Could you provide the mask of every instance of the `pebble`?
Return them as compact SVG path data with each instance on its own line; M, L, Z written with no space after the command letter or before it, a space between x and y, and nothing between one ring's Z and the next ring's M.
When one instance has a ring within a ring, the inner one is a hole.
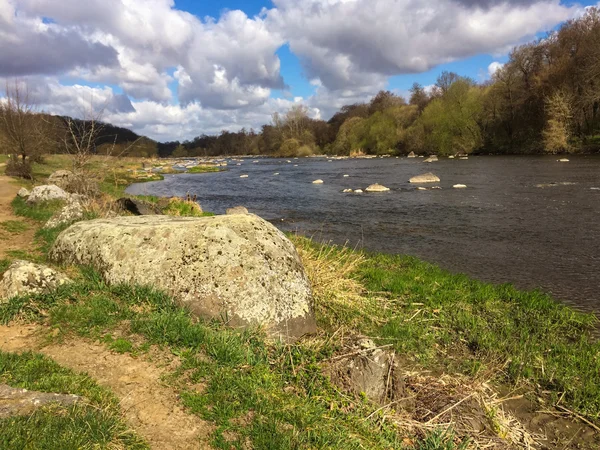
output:
M453 186L453 188L458 189L463 189L467 188L467 186L463 184L457 184Z
M318 179L318 180L313 181L312 184L322 184L324 183L323 180Z
M363 190L361 189L356 189L358 190L354 190L354 193L363 193Z
M241 175L240 178L249 178L249 175Z

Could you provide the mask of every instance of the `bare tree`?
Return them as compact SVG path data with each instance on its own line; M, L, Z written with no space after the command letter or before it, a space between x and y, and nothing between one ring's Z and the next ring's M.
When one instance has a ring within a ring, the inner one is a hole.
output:
M11 156L7 169L7 174L31 178L31 161L36 159L49 150L51 125L40 113L35 104L26 83L16 80L6 83L4 97L0 99L0 145L3 152Z

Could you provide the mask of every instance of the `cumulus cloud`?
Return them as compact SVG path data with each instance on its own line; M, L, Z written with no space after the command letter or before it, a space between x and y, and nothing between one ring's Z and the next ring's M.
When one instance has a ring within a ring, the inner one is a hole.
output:
M495 61L488 66L488 74L490 78L494 76L497 71L501 69L504 65L505 64Z
M343 105L363 101L387 87L389 76L426 71L438 65L481 53L503 54L514 45L581 13L582 6L561 4L560 0L367 0L273 0L273 7L251 18L241 11L227 11L218 18L200 18L177 8L174 0L0 0L0 77L29 76L46 110L60 114L74 114L90 105L90 98L105 108L108 120L160 139L185 139L201 133L255 127L267 122L274 111L283 111L299 100L310 106L313 117L328 118ZM273 89L287 90L277 50L286 43L298 57L316 93L305 99L272 99ZM500 67L498 62L487 67L490 75ZM80 81L66 85L59 83L60 78Z
M420 0L390 1L382 0L273 0L276 7L265 13L271 26L286 37L293 52L299 55L310 78L319 78L327 89L335 90L375 84L392 75L427 71L436 66L480 53L502 53L518 42L550 28L575 14L574 8L560 4L559 0L517 1L487 1L474 7L474 1L440 0L434 3Z

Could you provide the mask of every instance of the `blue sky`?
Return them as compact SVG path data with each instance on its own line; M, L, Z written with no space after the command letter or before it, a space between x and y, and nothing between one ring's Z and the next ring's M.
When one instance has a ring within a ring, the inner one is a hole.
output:
M159 140L188 139L200 134L259 127L275 112L285 113L293 104L304 103L312 116L327 119L343 105L367 100L383 88L405 95L415 81L429 87L444 69L484 82L489 76L488 68L501 66L512 46L541 37L568 19L582 15L591 1L527 0L241 0L113 0L109 9L103 0L0 0L0 31L11 36L11 41L0 40L0 79L25 78L47 112L80 116L82 111L102 105L107 120Z

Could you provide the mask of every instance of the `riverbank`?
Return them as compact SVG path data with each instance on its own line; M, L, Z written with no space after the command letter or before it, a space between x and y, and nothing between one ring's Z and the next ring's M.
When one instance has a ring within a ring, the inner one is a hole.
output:
M21 435L41 444L51 438L71 449L76 443L118 444L122 448L183 448L191 440L215 448L410 448L432 450L490 445L494 448L597 448L599 441L595 426L600 410L600 347L590 336L596 319L563 306L544 294L478 282L461 275L454 275L414 258L367 253L320 244L292 235L313 287L319 332L290 346L269 342L262 330L235 331L218 322L197 321L163 294L137 286L107 286L93 270L74 267L68 273L77 283L60 288L56 293L14 299L0 307L0 379L10 384L31 389L80 394L92 399L89 407L37 413L31 421L11 419L0 423L8 432L3 442L18 443ZM395 368L378 381L386 388L383 402L353 389L352 380L336 369L338 361L368 361L380 350ZM38 231L36 248L14 256L47 262L47 251L60 230ZM57 205L34 209L16 201L14 211L42 225ZM175 407L194 432L185 434L159 415ZM98 354L116 367L131 367L131 371L108 373L100 367ZM115 397L121 401L132 392L135 397L126 411L115 405ZM120 381L129 378L137 388L126 388ZM156 378L139 378L138 372L152 372ZM96 389L109 389L104 397L93 396ZM15 353L31 349L45 356ZM83 370L102 382L76 374ZM94 425L84 430L82 415ZM398 395L389 400L388 389Z

